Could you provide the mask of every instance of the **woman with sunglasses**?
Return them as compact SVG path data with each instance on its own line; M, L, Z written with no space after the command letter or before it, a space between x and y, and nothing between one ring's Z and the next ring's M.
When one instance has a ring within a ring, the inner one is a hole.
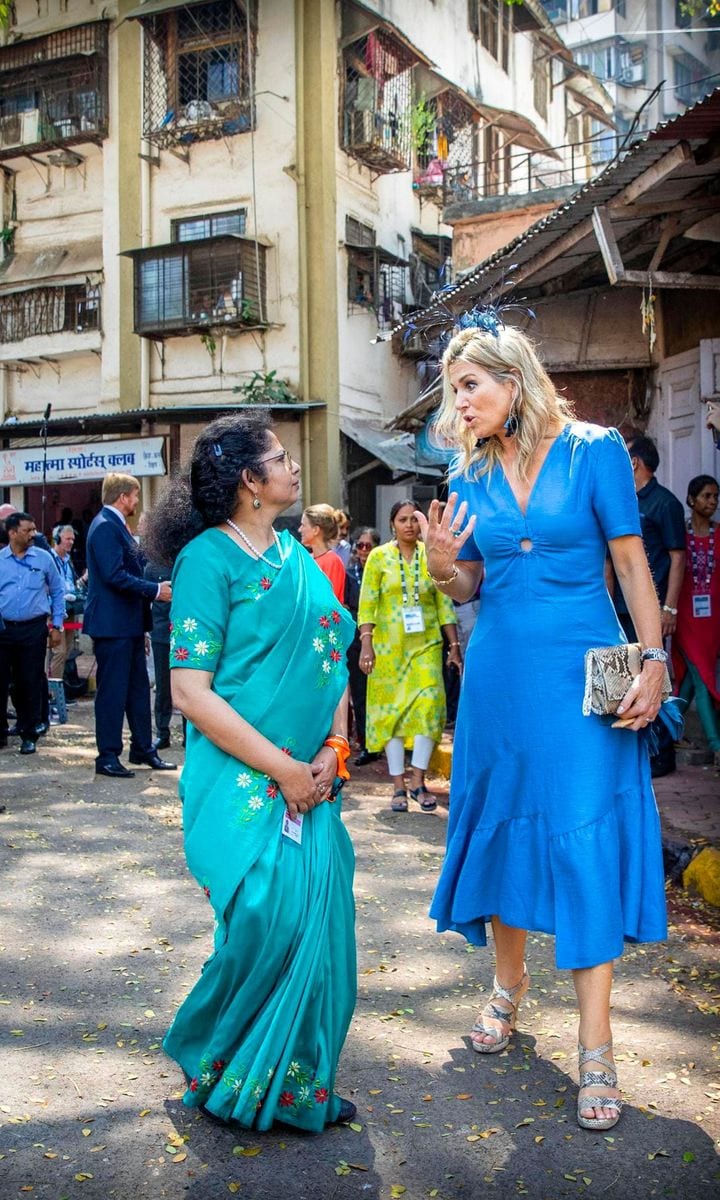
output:
M349 682L356 736L360 748L358 756L354 761L355 765L362 767L380 758L380 752L369 752L366 747L366 712L367 676L360 668L359 662L362 645L362 640L358 629L352 644L348 651ZM371 551L380 544L380 533L372 527L363 527L355 531L352 540L352 552L346 571L346 583L345 592L346 604L355 620L357 620L360 589L365 565Z
M154 552L175 560L170 653L173 699L188 720L186 762L181 781L185 848L189 868L211 904L216 924L215 949L165 1037L164 1047L187 1076L184 1104L249 1128L267 1130L275 1119L311 1132L353 1117L356 1107L333 1093L336 1069L354 1007L356 975L352 886L354 856L335 798L347 757L345 652L353 637L353 622L290 532L276 533L273 521L298 500L301 472L261 414L232 414L209 424L195 442L189 477L174 481L156 510L150 536Z

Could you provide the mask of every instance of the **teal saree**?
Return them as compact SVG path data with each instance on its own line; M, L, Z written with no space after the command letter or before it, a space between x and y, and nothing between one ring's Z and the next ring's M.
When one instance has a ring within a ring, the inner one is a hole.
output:
M252 1129L267 1130L275 1119L315 1133L338 1117L340 1099L333 1093L336 1068L354 1007L356 990L352 846L341 819L341 802L323 803L304 817L300 845L281 833L285 804L276 782L222 751L188 722L186 762L180 782L186 855L189 868L213 907L216 922L214 951L164 1039L164 1049L182 1068L189 1082L183 1103ZM179 556L173 576L171 666L214 672L212 688L252 725L288 754L310 762L330 731L332 718L346 685L346 650L354 634L353 618L335 600L328 580L288 532L280 536L285 563L278 572L251 558L223 533L210 529L193 540Z

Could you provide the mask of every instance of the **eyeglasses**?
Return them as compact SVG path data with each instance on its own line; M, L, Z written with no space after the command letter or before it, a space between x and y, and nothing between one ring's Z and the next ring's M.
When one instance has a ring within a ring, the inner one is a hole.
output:
M289 450L283 449L280 453L260 459L259 462L263 463L283 460L285 465L288 470L292 470L293 460Z
M373 549L373 543L369 542L359 541L355 544L357 549L366 549L370 550Z

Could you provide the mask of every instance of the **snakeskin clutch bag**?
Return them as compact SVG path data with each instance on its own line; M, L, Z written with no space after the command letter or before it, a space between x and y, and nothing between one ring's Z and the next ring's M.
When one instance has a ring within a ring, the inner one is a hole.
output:
M590 649L585 653L585 690L582 710L584 715L612 715L616 713L619 705L641 670L641 646L638 642ZM667 699L671 692L671 680L666 666L662 698Z

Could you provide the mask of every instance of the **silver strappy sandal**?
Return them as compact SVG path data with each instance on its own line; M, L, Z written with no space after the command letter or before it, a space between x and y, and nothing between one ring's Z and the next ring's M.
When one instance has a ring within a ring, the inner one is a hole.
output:
M495 976L493 983L493 990L479 1020L474 1025L471 1032L472 1048L479 1053L497 1053L505 1049L515 1028L520 1001L529 989L530 981L525 964L523 964L523 975L519 983L509 990L501 986ZM483 1017L497 1020L509 1026L509 1032L503 1037L500 1031L494 1028L485 1026L482 1022ZM492 1002L501 998L511 1005L510 1012L502 1008ZM476 1041L476 1035L493 1037L496 1041L490 1042Z
M617 1075L614 1064L602 1056L613 1049L611 1040L596 1049L590 1051L578 1043L579 1065L579 1087L611 1088L617 1088ZM610 1129L619 1121L623 1103L622 1098L598 1095L578 1096L577 1109L577 1122L582 1128L602 1130ZM581 1108L614 1108L616 1115L606 1118L588 1118L581 1116ZM590 1061L596 1062L606 1069L601 1071L583 1071L583 1065Z

